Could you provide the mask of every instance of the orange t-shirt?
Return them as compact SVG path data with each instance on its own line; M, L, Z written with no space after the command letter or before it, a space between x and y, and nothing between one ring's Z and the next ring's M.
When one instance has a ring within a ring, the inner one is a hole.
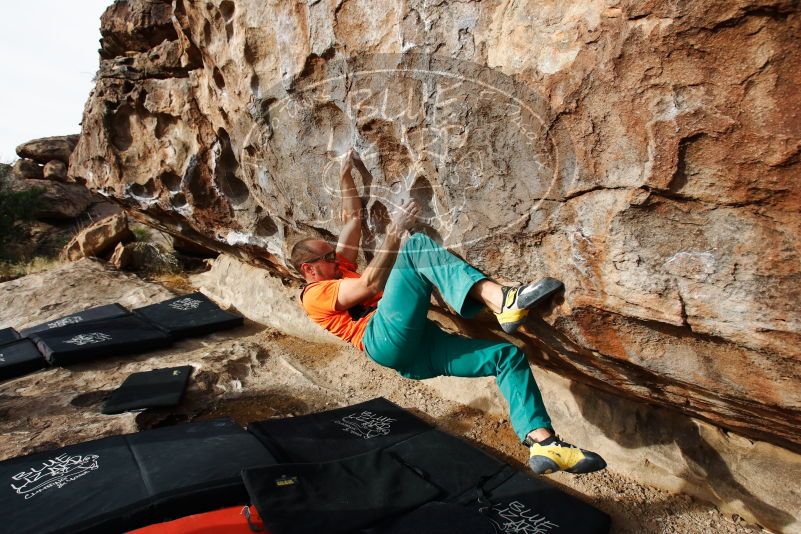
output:
M341 279L318 281L305 287L301 296L302 306L312 321L344 340L351 343L359 349L364 350L362 340L368 321L375 312L375 308L383 293L377 295L347 310L337 311L335 307ZM343 278L359 278L360 274L355 271L357 266L338 254L337 261L343 274Z

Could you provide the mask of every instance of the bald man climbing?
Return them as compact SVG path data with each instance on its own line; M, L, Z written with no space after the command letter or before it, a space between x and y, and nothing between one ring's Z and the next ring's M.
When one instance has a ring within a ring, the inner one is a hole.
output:
M305 311L314 322L363 351L378 364L395 369L404 377L417 380L439 376L479 377L494 376L509 405L511 423L520 440L530 448L529 467L539 475L562 470L573 473L586 473L605 468L606 464L599 455L564 442L555 435L540 392L529 367L525 354L513 344L465 337L445 332L427 317L432 291L435 287L451 308L464 317L472 317L485 306L493 311L504 331L513 334L524 321L530 308L547 299L563 286L552 278L517 287L499 285L422 233L413 234L403 242L404 235L415 223L419 210L413 201L405 201L390 220L384 241L361 275L355 271L364 213L352 175L354 165L366 178L369 173L357 153L351 149L343 158L340 169L343 228L336 248L321 239L305 239L295 244L291 252L291 263L307 281L300 298Z

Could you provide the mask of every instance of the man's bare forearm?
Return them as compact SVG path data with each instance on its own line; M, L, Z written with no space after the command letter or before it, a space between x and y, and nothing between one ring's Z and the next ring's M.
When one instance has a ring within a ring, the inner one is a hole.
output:
M361 218L362 214L362 204L352 175L351 168L346 168L341 172L340 181L342 201L342 218L343 222Z
M365 269L361 278L365 284L371 288L377 293L383 290L396 260L404 230L390 223L387 229L387 233L381 246L372 260Z

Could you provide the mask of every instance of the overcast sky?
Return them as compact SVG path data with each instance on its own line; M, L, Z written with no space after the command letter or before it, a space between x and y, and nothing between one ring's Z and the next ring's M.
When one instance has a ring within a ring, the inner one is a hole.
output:
M34 138L80 132L80 122L84 104L93 86L92 79L99 65L99 17L112 0L26 0L22 2L4 2L0 19L0 161L9 162L17 157L14 149L17 145Z

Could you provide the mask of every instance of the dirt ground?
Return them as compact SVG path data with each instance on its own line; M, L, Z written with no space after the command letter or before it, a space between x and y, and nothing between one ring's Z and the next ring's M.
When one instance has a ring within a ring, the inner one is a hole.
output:
M462 436L488 452L520 468L525 468L527 450L521 446L507 421L491 417L470 407L445 405L433 390L423 383L403 379L411 387L398 391L396 374L372 363L365 358L355 363L339 356L332 358L330 346L313 344L292 337L274 334L276 342L298 357L297 366L317 376L329 377L329 386L347 395L353 403L381 395L403 406L423 406L423 411L414 411L443 430ZM623 534L662 533L668 534L745 533L764 532L759 526L746 524L740 517L724 514L709 504L684 495L672 494L640 484L614 471L614 465L602 472L579 476L562 473L551 475L548 479L560 488L608 513L613 520L612 532ZM237 409L242 406L233 406L228 414L238 419ZM345 351L357 356L357 352Z

